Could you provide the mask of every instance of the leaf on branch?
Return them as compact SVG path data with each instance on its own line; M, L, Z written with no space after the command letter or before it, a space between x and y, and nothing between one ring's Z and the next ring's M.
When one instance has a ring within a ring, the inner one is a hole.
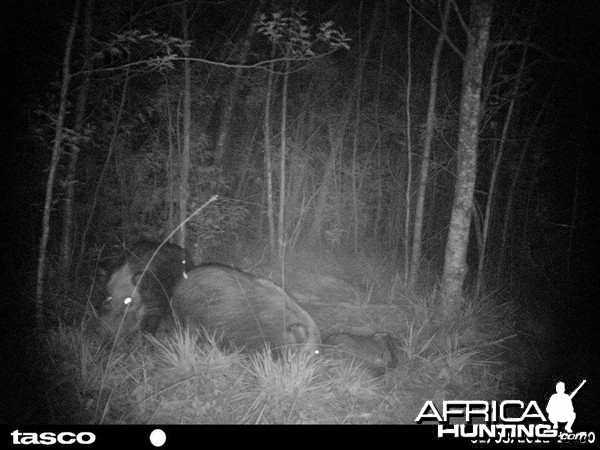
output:
M333 29L333 22L331 21L324 23L319 26L319 30L313 37L309 25L306 23L305 12L301 11L292 11L289 16L284 16L280 12L272 14L270 20L265 14L261 14L257 27L257 32L266 36L272 44L276 44L281 48L284 55L298 59L311 58L318 55L313 49L313 45L318 42L324 43L331 49L335 50L341 48L350 49L347 43L351 40L346 38L344 33L338 30ZM325 53L329 52L329 49L323 52Z

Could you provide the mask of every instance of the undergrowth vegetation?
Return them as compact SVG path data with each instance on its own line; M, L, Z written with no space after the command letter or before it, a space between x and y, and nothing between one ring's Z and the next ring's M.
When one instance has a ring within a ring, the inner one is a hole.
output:
M355 362L331 358L323 354L286 354L274 359L268 351L250 355L220 349L214 336L206 336L199 330L183 329L174 325L164 326L156 336L142 335L113 346L102 346L97 331L97 320L91 307L82 308L85 312L80 322L62 323L43 332L40 352L47 356L38 362L46 376L44 387L47 404L39 404L37 414L46 414L46 421L106 424L134 423L211 424L331 424L412 423L426 400L471 399L498 400L513 397L528 369L523 361L531 361L531 354L520 359L514 355L534 346L523 345L524 334L518 330L516 310L497 293L472 300L452 322L442 322L436 312L435 290L420 293L404 290L397 278L384 283L381 275L359 280L354 284L344 282L338 277L320 272L325 280L336 279L338 288L354 289L354 296L343 301L301 303L317 323L322 334L338 331L386 331L396 338L400 357L396 367L377 379ZM312 278L306 274L285 279L300 298L311 298L304 280ZM320 277L314 272L312 289L317 289Z

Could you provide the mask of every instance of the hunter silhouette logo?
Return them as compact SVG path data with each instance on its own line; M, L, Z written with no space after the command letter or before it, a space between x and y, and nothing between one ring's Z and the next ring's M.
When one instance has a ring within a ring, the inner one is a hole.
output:
M570 394L565 394L565 382L559 381L556 385L556 393L552 395L547 405L546 410L548 414L548 418L553 425L553 429L558 429L558 422L566 423L565 430L570 433L572 432L572 426L576 418L576 414L573 407L572 399L587 381L583 380L579 386Z

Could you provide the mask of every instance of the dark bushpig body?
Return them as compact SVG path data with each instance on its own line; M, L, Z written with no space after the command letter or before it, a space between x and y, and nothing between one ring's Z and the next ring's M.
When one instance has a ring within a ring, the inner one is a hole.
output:
M100 271L100 277L104 279L105 289L108 296L100 312L104 338L125 337L137 332L155 333L162 319L170 314L170 299L176 284L183 275L184 271L189 268L189 255L178 245L166 243L161 246L158 242L141 241L126 249L120 260L110 268Z
M369 335L363 335L341 332L332 334L323 339L322 353L338 359L353 361L377 377L384 375L387 369L396 367L398 363L398 351L397 344L392 336L385 332L381 332Z
M267 345L278 355L287 348L293 351L316 351L320 343L319 332L313 319L279 286L269 280L256 278L246 273L228 266L217 264L203 264L188 273L187 279L181 279L176 288L172 298L172 305L175 315L182 323L191 327L202 328L210 335L214 335L226 348L236 348L248 352L259 351Z

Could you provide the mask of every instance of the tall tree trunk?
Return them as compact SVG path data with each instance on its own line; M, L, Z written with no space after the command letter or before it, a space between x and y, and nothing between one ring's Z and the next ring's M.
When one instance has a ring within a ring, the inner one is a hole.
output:
M233 110L236 98L240 89L243 71L242 65L246 63L250 49L251 43L251 39L254 33L255 26L259 19L260 12L261 12L264 0L260 0L258 4L257 9L247 29L245 38L243 42L238 63L240 66L235 69L233 80L229 86L222 110L221 115L215 148L215 163L216 167L222 167L225 154L225 148L229 137Z
M410 265L410 230L411 212L412 174L413 170L412 151L412 135L411 131L412 119L410 108L412 84L412 57L411 53L412 13L412 8L409 8L408 24L407 31L407 85L405 98L406 122L406 139L407 161L407 171L405 197L405 206L403 246L404 262L404 280L405 285L409 283Z
M178 242L181 247L185 249L186 232L186 228L183 224L187 217L187 204L189 196L189 188L188 184L190 168L190 148L191 100L191 73L189 57L189 47L183 48L184 58L184 82L183 111L183 121L180 174L179 185L179 224L182 224L178 234L179 237ZM189 40L188 20L187 9L187 3L183 1L182 10L182 27L183 37L185 41Z
M72 266L74 229L73 213L76 177L80 149L79 145L74 145L70 152L66 180L66 184L63 215L63 225L60 249L59 265L61 273L64 279L68 281ZM76 135L81 134L83 130L85 114L91 75L92 62L91 57L91 32L92 22L93 0L87 0L84 13L84 46L83 53L84 63L82 69L84 73L82 82L80 86L76 102L76 109L73 128Z
M271 102L274 74L274 63L271 63L268 75L267 87L265 103L265 115L263 132L264 136L264 161L266 176L266 191L267 209L268 229L270 253L270 257L274 259L276 255L275 233L274 216L273 195L272 172L271 139L270 141L271 129L270 120Z
M57 168L60 160L63 135L63 127L66 113L66 109L69 85L71 77L70 71L71 55L76 28L79 19L80 5L80 0L77 0L74 7L71 23L66 42L62 70L62 81L61 85L59 109L56 121L52 152L46 188L42 228L38 260L38 267L36 281L36 294L35 317L38 326L42 326L43 314L43 302L44 284L46 272L47 247L50 231L50 220L54 187Z
M442 27L434 51L431 69L430 82L430 89L422 158L421 163L418 188L415 211L413 233L411 262L410 266L409 285L414 285L420 266L422 251L422 241L424 210L427 184L432 143L435 130L435 111L437 96L437 92L440 56L445 38L450 8L450 1L447 0L445 6L442 19Z
M477 168L478 135L481 110L481 96L483 71L488 47L493 4L493 0L471 0L471 28L467 38L467 50L464 63L457 154L457 171L453 206L447 240L441 290L443 312L447 317L456 312L462 301L462 290L467 270L466 258Z
M517 74L516 79L505 120L489 184L486 206L483 221L481 243L479 247L479 254L477 271L474 294L477 297L480 293L483 284L484 270L485 266L487 245L492 212L492 208L494 201L495 188L499 173L507 140L508 132L513 116L515 103L519 95L523 73L525 66L527 51L527 47L525 47Z
M326 208L329 195L329 184L331 183L336 160L339 156L343 147L344 137L356 96L363 81L363 74L364 70L376 27L379 21L379 4L377 3L373 12L368 35L356 71L353 82L353 86L339 118L330 133L331 149L323 170L322 180L316 198L312 224L309 234L309 238L312 244L317 244L321 238L323 218L324 212Z
M351 175L352 189L353 211L353 245L355 253L358 253L359 229L358 199L357 186L356 173L358 169L357 164L360 129L360 114L362 90L359 84L359 91L356 96L356 107L352 154L352 166Z
M170 96L169 93L169 86L168 81L165 84L166 99L165 104L166 105L165 110L167 123L166 126L166 131L168 146L167 168L168 178L168 221L167 225L169 230L173 230L177 227L178 211L175 210L177 202L175 190L175 182L178 177L176 173L178 166L174 157L175 153L175 145L173 141L173 121ZM157 137L157 141L161 138Z
M501 237L500 252L496 275L497 279L501 278L504 271L504 262L508 245L508 233L512 220L512 206L515 194L526 155L531 143L531 140L538 125L546 110L550 98L553 92L553 87L546 92L544 100L529 129L530 130L525 141L521 146L521 150L515 171L512 172L512 181L507 196L506 204L503 216L504 218Z
M383 192L384 180L384 168L381 148L382 144L382 135L380 114L381 98L382 79L384 71L385 39L381 39L380 45L377 86L375 95L376 107L377 138L375 143L376 147L376 168L375 173L378 173L377 186L377 205L375 211L375 217L373 224L371 238L377 240L381 237L382 223L382 219L384 211L384 196ZM383 36L388 36L389 20L389 11L390 3L386 2L388 9L384 15L386 18L384 21Z
M110 141L107 155L97 182L92 201L89 214L85 225L82 232L78 259L77 272L78 272L83 262L86 246L87 237L90 230L99 196L100 190L102 187L115 147L126 100L127 96L127 91L129 79L129 68L127 68L125 74L125 78L123 83L123 87L120 104L117 113L114 124L113 134Z
M278 242L278 250L279 262L283 264L285 255L285 211L286 189L286 154L287 116L288 85L289 77L290 61L289 54L285 64L285 71L283 79L282 96L282 107L280 133L281 140L280 143L280 175L279 198Z

